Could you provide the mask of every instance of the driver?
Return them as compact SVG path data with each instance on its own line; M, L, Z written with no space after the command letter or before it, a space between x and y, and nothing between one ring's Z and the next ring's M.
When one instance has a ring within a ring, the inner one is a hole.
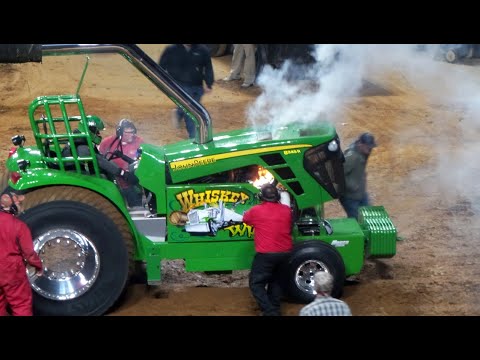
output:
M107 159L99 153L97 147L101 142L102 138L100 134L100 130L104 130L104 125L102 120L96 116L92 115L88 115L87 118L88 130L92 137L92 142L95 144L94 149L99 168L110 178L114 178L118 181L120 178L126 186L136 186L139 181L133 172L123 168L116 163ZM78 156L90 156L90 150L84 138L76 138L75 143L76 149ZM72 156L72 151L69 143L62 151L62 157L68 157ZM74 132L80 132L77 128ZM123 190L119 184L121 192Z
M108 160L116 164L125 171L129 171L129 165L134 162L137 156L137 150L144 141L137 133L137 129L135 125L131 120L124 118L117 125L115 135L109 136L102 140L98 148L100 153ZM141 206L142 202L141 190L137 184L130 184L120 176L117 176L117 182L125 199L130 207Z

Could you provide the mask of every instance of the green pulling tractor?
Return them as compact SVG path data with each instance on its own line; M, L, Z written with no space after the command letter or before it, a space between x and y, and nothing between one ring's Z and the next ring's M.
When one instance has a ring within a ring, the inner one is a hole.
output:
M103 53L118 53L139 70L177 105L183 108L196 124L196 138L162 146L143 143L132 166L143 193L143 207L128 207L116 183L102 172L97 158L92 124L99 125L101 115L87 112L78 93L73 95L40 96L33 100L28 111L32 135L12 134L13 146L7 160L3 190L25 194L24 211L20 216L31 228L35 248L43 261L44 276L29 276L34 295L34 312L38 315L102 315L116 304L136 273L141 271L149 284L158 284L162 281L161 262L168 259L184 260L185 270L195 272L224 272L249 269L254 255L253 229L242 222L242 213L259 202L257 195L262 182L275 182L281 191L282 202L290 205L294 219L292 231L295 247L284 267L283 280L286 294L292 301L306 303L314 298L313 273L326 270L335 277L334 296L341 296L345 277L360 273L366 257L393 257L396 252L396 229L383 206L362 207L358 218L324 219L323 204L337 198L344 188L343 155L335 127L326 121L306 126L296 122L278 129L241 129L213 135L210 116L203 106L191 98L173 79L135 44L83 44L11 45L0 57L1 62L38 62L45 56ZM81 154L74 148L78 138L88 145L89 155ZM68 156L62 155L65 145L73 148ZM25 147L25 139L31 136L33 145Z

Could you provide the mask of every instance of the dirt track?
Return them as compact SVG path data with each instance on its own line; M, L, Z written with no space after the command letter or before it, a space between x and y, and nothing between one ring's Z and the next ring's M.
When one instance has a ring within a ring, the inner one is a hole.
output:
M460 104L447 101L450 89L438 79L437 91L446 95L433 97L414 84L400 71L393 69L388 74L372 74L366 79L359 96L343 98L341 104L342 119L336 118L337 129L345 147L362 131L372 131L379 142L369 161L368 174L369 190L374 204L384 205L404 240L398 243L396 256L390 259L367 261L357 281L346 286L343 298L351 307L354 315L480 315L480 301L477 293L480 289L478 199L478 186L475 180L480 169L475 158L479 132L474 117ZM138 124L139 131L147 142L162 144L184 138L186 134L172 128L169 118L172 105L169 99L159 95L159 91L119 56L93 55L80 93L89 112L100 116L107 124L107 134L113 133L117 120L128 115ZM110 315L254 315L258 313L247 286L248 271L236 272L230 275L206 275L199 273L184 273L177 263L165 265L164 285L148 289L143 285L132 286L123 303ZM12 136L22 132L27 138L27 145L32 143L27 115L27 106L35 96L74 92L83 69L84 57L44 58L43 64L0 65L0 124L3 155L0 160L3 167ZM228 56L214 59L216 83L213 92L205 96L203 103L211 114L215 132L245 127L245 110L262 91L258 88L240 89L240 82L226 83L220 80L228 73L230 60ZM474 82L480 82L480 66L438 64L447 73L454 67L463 69ZM327 217L345 216L337 202L326 204ZM149 44L141 46L156 60L160 54L162 45ZM285 315L297 315L300 305L285 303L283 310Z

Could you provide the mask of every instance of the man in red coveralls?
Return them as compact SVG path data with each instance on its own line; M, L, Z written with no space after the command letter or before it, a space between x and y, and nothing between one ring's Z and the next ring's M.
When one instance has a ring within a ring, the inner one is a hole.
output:
M292 218L290 207L280 203L280 194L274 185L270 184L262 185L260 197L263 203L254 206L243 214L243 223L254 227L254 244L256 253L253 261L249 279L249 286L252 294L260 308L264 316L281 316L280 308L282 291L279 274L282 264L286 261L293 246L291 234Z
M110 160L114 162L121 168L126 171L129 171L129 165L137 158L137 150L143 142L143 138L137 135L137 130L135 125L130 119L121 119L116 128L116 134L107 137L103 139L98 148L99 152L105 156L107 160ZM142 200L141 191L137 185L132 185L126 182L122 177L118 176L116 179L118 185L127 202L128 206L133 207L142 205Z
M26 272L26 263L36 268L38 277L43 274L42 263L38 255L34 250L31 233L27 225L22 221L15 217L21 210L21 202L25 197L22 195L10 194L4 193L0 199L0 306L0 316L7 316L7 304L9 305L13 316L32 316L32 290Z

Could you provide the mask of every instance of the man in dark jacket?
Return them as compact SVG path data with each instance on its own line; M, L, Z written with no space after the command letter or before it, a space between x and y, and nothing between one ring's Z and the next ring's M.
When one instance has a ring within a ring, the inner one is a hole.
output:
M17 213L21 210L21 202L24 198L23 195L4 193L0 199L0 308L0 316L7 316L7 305L9 305L13 316L32 316L32 290L26 272L26 264L33 266L36 270L36 275L40 277L43 273L42 261L34 250L31 233L27 225L19 219L16 218Z
M374 136L369 133L364 133L360 135L358 139L347 148L344 154L345 158L344 166L345 182L346 189L344 194L339 199L348 217L358 218L358 207L370 205L369 196L367 190L366 173L366 169L368 158L373 148L377 146Z
M282 292L280 274L282 264L286 261L293 246L291 234L292 218L290 207L280 203L280 194L274 185L270 184L262 185L261 192L262 203L254 206L243 214L243 223L254 227L254 244L256 253L253 261L249 278L249 286L252 294L260 308L264 316L281 316L280 308Z
M214 80L214 76L210 53L206 46L199 44L174 44L165 48L159 60L159 65L172 76L192 98L199 103L203 95L211 91ZM184 119L188 133L190 139L195 137L195 123L178 107L175 114L177 124Z

